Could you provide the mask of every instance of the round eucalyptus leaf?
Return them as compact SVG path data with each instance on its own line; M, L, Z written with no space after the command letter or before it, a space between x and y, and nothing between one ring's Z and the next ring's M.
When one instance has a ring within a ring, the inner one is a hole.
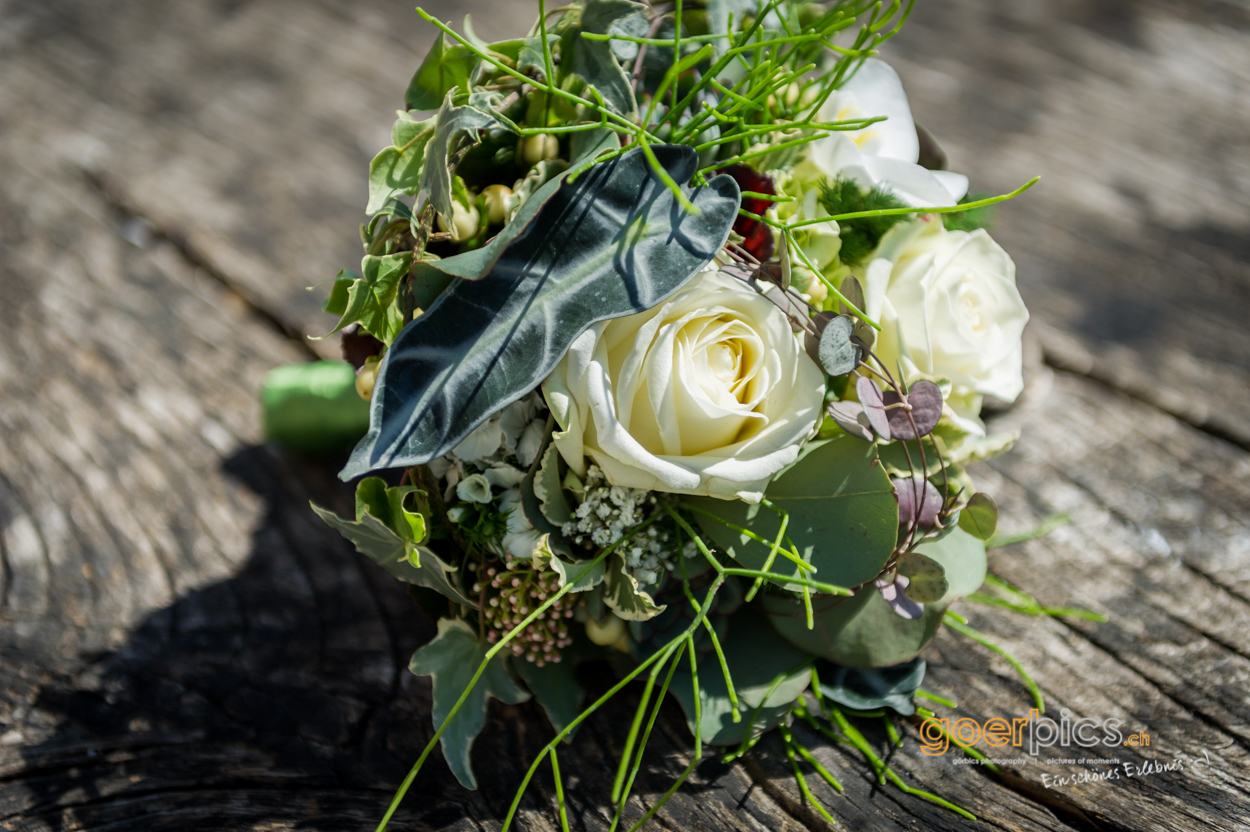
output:
M923 604L933 603L944 597L949 589L949 583L946 578L944 567L935 560L923 554L914 551L899 562L898 573L909 580L904 590L905 595L913 601Z
M909 660L918 654L932 639L938 630L946 609L955 601L977 590L985 580L986 564L984 543L957 529L941 540L924 542L915 550L934 560L944 569L948 585L946 593L936 601L924 604L918 617L909 620L896 613L872 581L851 597L819 595L813 599L814 629L807 629L803 600L790 593L772 591L763 596L763 602L775 629L798 648L839 664L863 667L885 667Z
M885 409L886 402L880 386L873 380L863 376L856 381L856 390L866 417L875 433L887 442L892 438L891 423L888 413Z
M907 402L911 407L909 419L909 411L901 407L887 410L891 432L894 438L910 441L929 434L936 426L942 413L942 396L939 388L934 382L927 380L919 380L912 385L907 396ZM886 391L883 397L884 405L900 404L901 398L893 391Z
M920 478L895 478L892 482L897 493L899 504L899 523L906 528L916 525L925 530L933 529L937 522L938 514L942 507L942 498L936 488L927 480Z
M860 358L860 349L851 342L854 325L853 319L848 316L836 316L826 323L820 336L818 350L819 362L825 372L834 377L850 373L858 365Z
M988 540L994 535L997 525L999 512L995 500L984 492L977 492L971 497L967 506L961 511L958 523L959 527L971 535L981 540Z
M842 429L851 435L869 442L873 441L874 436L870 428L866 424L863 406L857 402L849 401L830 402L826 407L827 412Z

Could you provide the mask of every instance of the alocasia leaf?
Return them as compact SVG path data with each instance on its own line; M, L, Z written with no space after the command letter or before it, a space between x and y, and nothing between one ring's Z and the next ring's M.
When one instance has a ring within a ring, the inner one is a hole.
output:
M476 602L465 596L450 578L457 570L443 561L431 550L422 545L426 536L425 518L404 508L405 498L417 490L411 487L386 488L384 481L375 477L363 480L357 488L356 521L344 520L332 512L312 504L314 512L355 546L357 550L404 582L433 589L456 603L475 608Z
M738 189L729 177L718 177L688 193L700 214L686 212L637 150L587 169L574 183L556 177L532 196L505 230L484 248L462 255L418 265L460 277L424 313L405 327L383 360L371 402L371 426L340 475L345 480L381 468L421 464L452 449L490 415L538 386L562 357L574 339L595 322L647 310L673 294L704 266L725 242L739 201ZM688 182L698 166L694 150L684 146L655 146L655 156L676 182Z
M440 107L448 93L459 89L468 90L469 75L481 59L466 46L459 44L448 46L444 35L440 34L438 38L428 51L425 58L412 78L405 94L405 103L408 109L423 110L433 110Z
M479 641L470 627L461 619L441 619L438 623L438 633L432 641L414 653L408 668L416 676L428 675L432 677L433 699L432 717L435 728L441 725L466 689L491 646ZM470 763L471 746L485 724L488 694L510 704L518 704L527 700L530 696L511 679L502 653L492 659L441 737L441 748L449 767L464 787L473 790L478 787Z
M875 446L845 433L818 446L771 482L766 493L770 503L790 513L786 534L795 544L801 557L817 568L813 578L839 586L851 588L876 577L888 559L897 540L898 510L891 481L877 461ZM780 529L779 516L762 505L700 497L686 497L686 501L737 526L747 528L770 542ZM700 513L699 523L715 543L748 568L762 569L771 549ZM784 574L797 573L797 566L778 555L771 570Z

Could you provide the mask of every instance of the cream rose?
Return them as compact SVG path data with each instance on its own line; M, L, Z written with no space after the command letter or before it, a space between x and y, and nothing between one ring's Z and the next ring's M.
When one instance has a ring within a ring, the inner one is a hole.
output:
M580 336L544 384L544 394L561 429L554 440L562 456L576 473L584 477L587 459L598 464L612 485L758 502L771 475L796 459L801 444L812 432L823 404L824 375L800 346L786 318L775 305L739 281L718 273L714 266L704 270L668 301L643 313L599 323Z
M948 379L953 387L948 401L959 418L972 420L963 427L983 433L976 420L983 394L1012 402L1022 390L1022 333L1029 316L1015 284L1015 267L1008 254L983 231L945 231L941 219L931 216L892 228L883 239L861 278L867 314L881 324L874 351L892 371L900 361L906 378Z

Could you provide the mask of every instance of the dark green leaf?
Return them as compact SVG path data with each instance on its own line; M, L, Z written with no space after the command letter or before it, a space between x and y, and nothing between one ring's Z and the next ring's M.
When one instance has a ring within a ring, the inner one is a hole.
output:
M448 46L442 33L428 51L424 60L412 78L405 94L405 102L408 109L423 110L433 110L439 108L447 94L458 89L467 92L469 75L481 59L466 46L459 44Z
M945 595L935 602L925 604L919 618L907 619L899 616L871 582L849 598L822 596L813 599L815 629L807 630L805 609L801 600L788 593L770 592L764 596L764 603L776 630L801 649L839 664L864 667L886 667L910 660L932 640L940 625L945 611L951 603L976 591L984 580L986 564L984 543L956 529L942 540L922 544L915 550L941 564L950 587Z
M726 176L688 193L701 214L687 214L652 170L639 150L587 169L573 184L555 178L529 199L507 228L488 245L468 254L423 264L460 277L482 279L456 281L428 310L405 328L383 360L372 398L370 430L341 474L346 479L380 468L419 464L446 453L493 413L537 387L560 360L574 339L594 322L643 311L664 300L686 283L724 244L739 202L737 186ZM655 155L678 183L688 181L698 165L693 148L657 145Z
M409 671L418 676L427 675L432 676L433 700L432 717L435 728L441 725L466 689L488 651L489 645L480 643L468 625L460 619L441 619L438 624L438 635L429 643L414 653L409 665ZM509 675L503 654L493 658L442 736L440 741L445 759L458 780L467 789L477 789L477 784L471 767L470 752L473 742L486 723L486 697L490 695L510 704L518 704L527 700L530 696L515 684Z
M810 577L842 587L853 587L875 578L894 549L898 525L898 508L890 480L876 460L875 446L844 433L816 448L775 478L766 491L768 500L791 515L786 534L793 540L802 558L818 568ZM763 506L703 497L686 497L687 502L771 541L779 531L780 521L776 514ZM723 549L748 568L762 569L772 548L752 540L701 514L698 521L706 533ZM771 570L786 575L798 573L793 563L778 555Z
M913 696L922 683L926 670L925 659L917 658L909 662L884 668L861 668L836 665L822 661L817 662L821 693L844 707L864 711L889 707L907 717L915 712Z
M978 492L971 497L968 504L960 513L958 526L966 532L980 540L988 540L993 537L997 527L998 517L998 508L994 499L984 492Z
M749 729L754 737L777 725L809 684L811 657L793 647L770 627L767 618L749 605L732 618L722 645L740 705L741 720L735 724L723 672L718 661L707 661L700 666L698 675L700 691L701 739L704 743L721 746L740 743ZM687 659L675 674L670 689L683 708L692 735L695 731L693 686Z

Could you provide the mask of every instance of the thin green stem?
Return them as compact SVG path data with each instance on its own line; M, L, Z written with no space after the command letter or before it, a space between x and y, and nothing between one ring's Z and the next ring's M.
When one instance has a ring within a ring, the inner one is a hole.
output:
M1038 686L1017 658L1004 648L995 643L957 616L947 611L946 616L946 625L1001 656L1015 669L1032 696L1039 712L1044 714L1045 710L1044 698Z
M562 779L559 767L557 750L552 748L549 755L551 761L556 792L559 816L562 832L569 832L569 827Z

